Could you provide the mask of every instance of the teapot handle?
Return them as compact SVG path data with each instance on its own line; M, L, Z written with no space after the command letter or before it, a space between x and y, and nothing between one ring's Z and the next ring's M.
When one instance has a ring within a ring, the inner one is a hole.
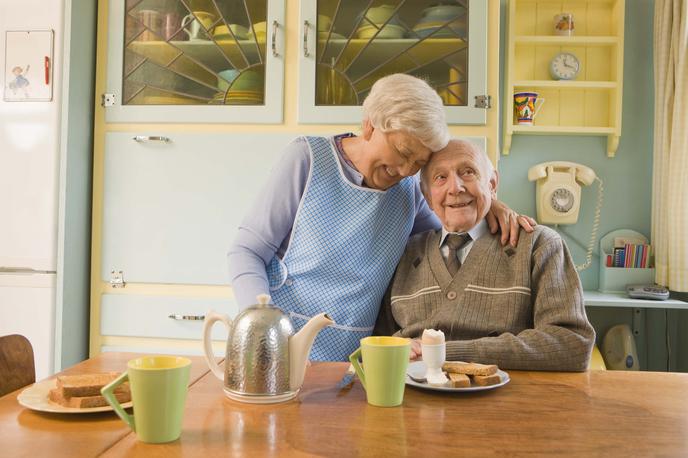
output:
M212 373L220 380L224 381L224 362L221 366L216 363L212 347L212 341L211 336L212 326L215 322L220 321L224 323L228 331L231 331L231 319L226 315L211 311L206 315L203 326L203 333L204 353L205 359Z

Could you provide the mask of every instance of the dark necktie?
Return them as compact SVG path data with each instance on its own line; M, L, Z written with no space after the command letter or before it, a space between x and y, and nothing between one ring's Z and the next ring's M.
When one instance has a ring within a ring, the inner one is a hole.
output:
M457 253L471 238L469 234L465 233L463 234L448 234L445 243L449 247L449 252L445 262L448 270L451 276L454 277L458 271L461 264L458 258Z

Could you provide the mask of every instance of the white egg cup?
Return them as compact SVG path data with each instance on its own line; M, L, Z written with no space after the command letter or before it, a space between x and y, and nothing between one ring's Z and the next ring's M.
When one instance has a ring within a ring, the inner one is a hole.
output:
M442 365L444 364L446 357L446 343L430 345L421 343L422 351L422 359L426 366L426 379L429 385L444 385L448 380L442 370Z

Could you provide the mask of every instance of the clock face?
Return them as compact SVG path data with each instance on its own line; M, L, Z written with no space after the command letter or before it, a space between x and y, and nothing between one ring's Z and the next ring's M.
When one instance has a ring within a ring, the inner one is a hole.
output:
M553 78L559 80L570 80L575 78L578 74L580 70L580 63L576 56L570 53L558 53L552 60L550 64L550 73Z

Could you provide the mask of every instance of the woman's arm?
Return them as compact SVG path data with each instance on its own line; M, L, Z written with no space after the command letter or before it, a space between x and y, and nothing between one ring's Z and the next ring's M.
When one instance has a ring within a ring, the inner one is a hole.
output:
M518 242L519 235L519 231L521 227L527 232L532 232L537 223L533 218L525 215L520 215L513 210L504 203L493 197L491 207L486 217L491 233L494 234L499 230L501 231L501 242L504 246L508 241L511 246L516 247Z
M304 191L310 168L310 156L305 139L299 137L287 146L281 159L271 172L268 182L258 195L251 208L245 216L227 255L230 280L240 310L256 303L256 296L263 293L269 294L266 266L276 254L281 255L280 248L291 233L300 201Z

